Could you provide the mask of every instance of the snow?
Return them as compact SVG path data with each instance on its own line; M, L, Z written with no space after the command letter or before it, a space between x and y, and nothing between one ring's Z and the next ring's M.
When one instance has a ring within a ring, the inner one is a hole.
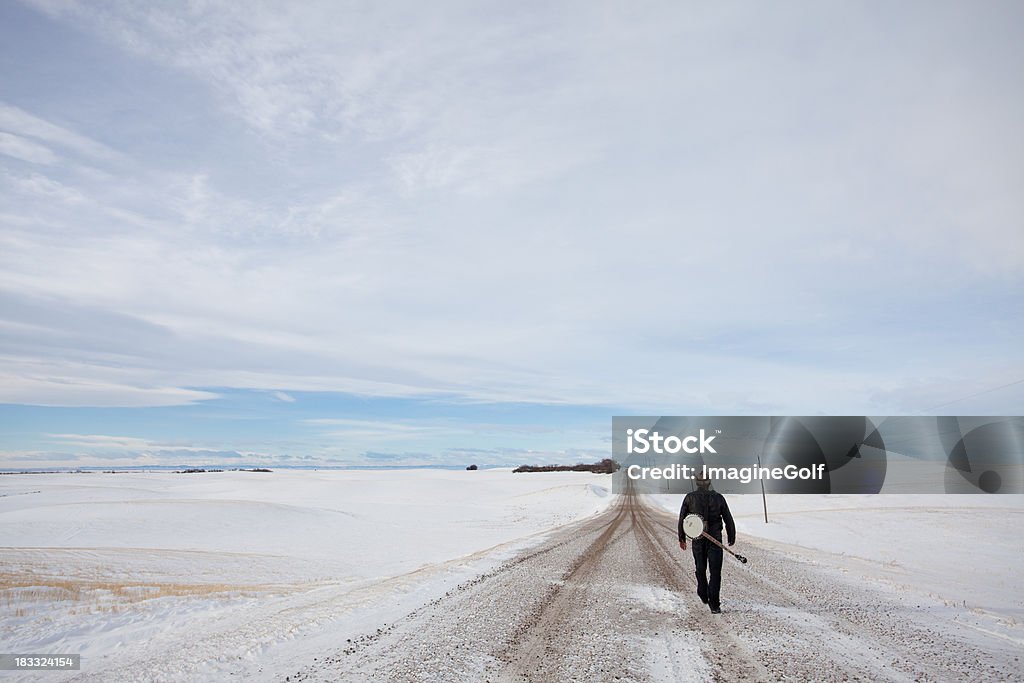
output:
M8 652L81 653L84 672L158 657L162 680L183 679L223 669L266 675L265 662L284 668L287 658L312 660L319 641L337 643L340 627L345 634L393 618L543 537L548 530L602 512L610 502L608 476L585 473L512 474L509 470L452 471L426 470L228 472L177 474L164 472L6 475L0 478L0 593L0 635ZM290 647L288 658L266 653L302 635L303 647Z
M646 659L650 668L650 679L654 681L671 681L678 683L709 680L710 676L709 668L701 653L700 636L693 634L688 638L673 638L670 633L664 633L657 637L648 637L643 639L642 648L646 653ZM674 621L678 621L678 615L687 614L686 600L683 595L658 586L633 584L626 586L625 593L634 604L642 606L650 612L664 614Z

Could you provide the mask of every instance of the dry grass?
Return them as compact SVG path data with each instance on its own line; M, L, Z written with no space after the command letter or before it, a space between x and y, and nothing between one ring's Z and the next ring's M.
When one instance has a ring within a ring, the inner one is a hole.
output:
M202 597L219 597L224 598L253 597L263 593L289 591L289 587L268 584L240 585L221 583L187 583L158 581L120 582L107 579L41 575L30 571L20 572L0 571L0 602L11 615L21 616L55 607L62 604L68 607L72 613L99 611L117 612L124 606L156 598L173 597L183 598Z

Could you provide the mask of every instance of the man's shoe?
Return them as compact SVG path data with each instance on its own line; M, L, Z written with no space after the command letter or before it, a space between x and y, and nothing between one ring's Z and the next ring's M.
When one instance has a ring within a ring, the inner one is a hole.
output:
M721 611L720 607L715 606L710 608L711 613L715 614L719 614L722 612Z

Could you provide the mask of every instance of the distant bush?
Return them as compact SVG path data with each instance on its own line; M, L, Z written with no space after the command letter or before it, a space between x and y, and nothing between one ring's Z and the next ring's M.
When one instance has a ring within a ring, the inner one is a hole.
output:
M465 468L467 469L465 470L472 471L478 470L478 466L474 464L471 465Z
M560 471L589 472L603 474L611 474L618 470L620 466L617 462L610 458L606 458L597 463L591 464L563 465L544 465L540 466L528 465L522 465L514 470L513 473L530 472L545 472Z

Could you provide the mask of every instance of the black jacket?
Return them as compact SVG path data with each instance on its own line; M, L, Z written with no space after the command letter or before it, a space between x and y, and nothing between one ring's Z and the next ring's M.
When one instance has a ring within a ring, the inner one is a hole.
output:
M687 515L694 513L701 515L707 524L707 530L710 535L720 541L722 540L722 525L724 520L729 542L734 544L736 533L734 521L727 503L721 493L708 489L699 489L686 495L681 506L678 523L678 537L681 542L686 539L683 529L683 521Z

